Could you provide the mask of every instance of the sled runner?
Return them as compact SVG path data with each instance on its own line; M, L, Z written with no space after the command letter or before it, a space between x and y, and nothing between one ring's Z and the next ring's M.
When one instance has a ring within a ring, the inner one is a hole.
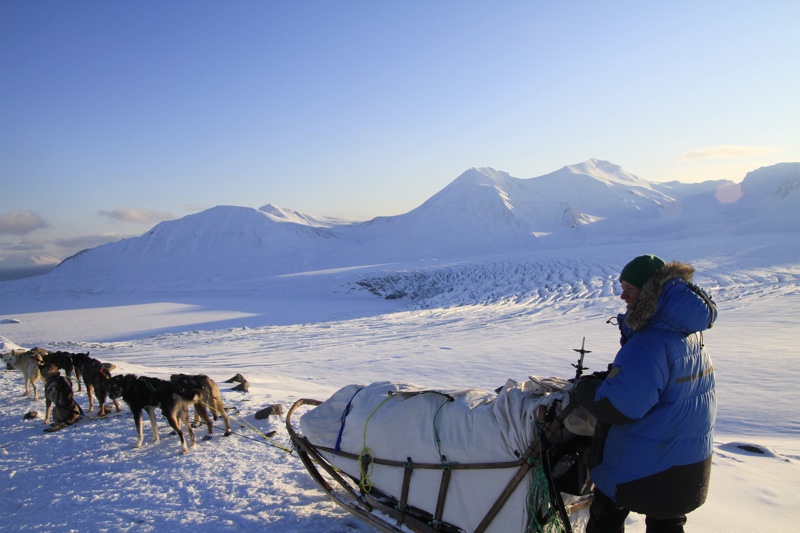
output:
M572 402L564 389L572 386L564 380L534 378L521 384L510 380L499 392L474 390L458 391L426 390L410 384L382 382L366 386L352 385L341 389L326 401L299 399L287 412L286 425L297 453L312 478L336 503L383 532L415 531L424 533L474 531L479 532L540 531L559 520L564 531L571 531L571 524L591 502L591 488L584 459L594 426L594 418ZM292 419L300 407L305 407L298 429Z

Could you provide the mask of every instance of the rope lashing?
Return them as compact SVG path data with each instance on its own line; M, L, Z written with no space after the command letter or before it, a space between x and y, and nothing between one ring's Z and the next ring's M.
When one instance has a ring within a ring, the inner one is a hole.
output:
M368 425L371 419L375 414L386 402L395 396L389 395L384 399L378 405L368 417L365 422L363 429L362 442L362 449L359 455L358 461L361 466L361 474L359 484L362 491L366 493L370 492L373 485L370 479L373 467L373 462L374 452L366 445L367 431Z
M557 510L551 504L551 498L549 484L543 467L540 463L534 470L532 483L528 493L526 503L528 515L528 524L527 531L535 533L559 533L565 530L559 519Z
M560 494L550 492L556 488L551 484L549 459L548 455L549 442L545 426L545 421L550 422L556 418L556 402L553 402L547 410L543 421L537 421L536 430L540 437L540 457L535 460L529 457L523 456L528 464L534 465L531 486L528 492L526 503L528 518L528 526L526 531L534 533L558 533L571 532L571 527L563 525L559 509L554 501L554 496L560 499Z
M441 448L441 440L438 431L436 421L437 423L437 418L443 407L448 403L454 401L453 397L448 395L444 395L446 398L444 402L440 405L435 414L433 418L433 425L434 437L437 450L439 456L445 468L449 468L446 458L442 453Z
M387 401L394 397L404 397L413 396L419 394L432 393L441 395L445 397L445 401L438 407L433 419L433 427L435 444L445 472L449 471L451 464L441 452L441 442L436 425L436 420L444 405L455 400L452 396L436 391L420 391L409 394L404 392L390 392L385 399L381 401L367 418L364 424L362 438L362 449L358 457L358 462L360 466L360 475L359 486L364 493L368 493L371 491L373 484L370 478L374 467L374 451L367 446L367 429L370 421L375 414L385 405Z
M539 458L533 457L529 455L523 453L518 455L519 456L521 460L525 461L528 465L533 466L535 466L539 464Z

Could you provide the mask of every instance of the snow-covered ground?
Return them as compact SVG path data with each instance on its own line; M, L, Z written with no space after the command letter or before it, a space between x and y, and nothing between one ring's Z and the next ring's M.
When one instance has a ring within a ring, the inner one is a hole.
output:
M96 294L35 289L22 282L0 282L0 335L7 348L13 345L84 352L117 366L114 373L128 372L163 377L175 372L206 373L219 382L225 403L234 415L234 436L199 442L185 456L159 416L161 442L134 449L134 424L125 406L122 416L82 422L53 434L43 433L43 419L22 420L30 409L44 413L44 402L24 398L21 373L0 371L0 524L7 531L372 531L369 527L328 501L292 452L282 417L256 421L253 413L272 403L288 407L298 398L325 399L345 384L401 379L429 387L494 389L510 378L522 380L531 374L569 377L582 340L585 336L590 370L604 369L618 346L617 329L605 321L622 308L616 294L616 273L626 261L644 252L693 263L697 269L696 281L711 290L720 307L720 319L704 337L715 362L719 407L711 490L707 504L689 516L689 530L696 532L791 532L800 520L800 317L800 243L795 232L736 238L588 247L484 258L470 261L385 265L264 278L257 287L248 281L149 292L109 286ZM239 372L252 384L249 393L236 392L224 381ZM643 517L631 514L628 531L645 531ZM83 391L75 395L85 410L88 404Z
M618 329L605 321L622 309L616 277L622 265L643 252L695 265L697 282L711 291L719 305L720 319L704 337L715 363L719 407L711 490L707 504L689 516L691 532L790 532L800 520L800 317L800 163L786 163L750 172L742 183L652 184L604 161L593 160L525 181L491 169L470 169L411 213L357 224L266 206L260 210L223 205L157 226L144 235L78 253L45 276L0 282L0 352L17 346L83 352L116 366L114 372L166 377L176 372L208 374L220 384L224 400L234 417L235 436L200 441L184 456L160 417L161 442L132 450L136 435L130 414L83 422L54 433L43 433L43 418L22 419L30 410L44 412L44 402L22 397L22 376L13 370L0 373L0 528L15 531L370 531L369 527L328 501L292 451L283 419L256 420L253 414L270 404L289 406L298 398L326 399L345 385L389 380L410 382L429 388L494 390L511 378L522 381L530 375L571 377L577 349L585 337L590 370L604 370L618 347ZM251 383L249 392L238 392L223 381L240 372ZM631 515L628 530L643 532L643 517ZM88 410L84 391L77 399Z

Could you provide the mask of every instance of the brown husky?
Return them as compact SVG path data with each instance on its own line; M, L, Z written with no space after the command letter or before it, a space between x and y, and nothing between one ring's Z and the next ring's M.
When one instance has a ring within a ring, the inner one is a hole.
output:
M211 410L215 422L220 415L224 421L225 429L224 436L229 436L232 434L230 426L230 422L225 410L222 400L220 391L216 383L209 376L202 374L195 375L179 374L170 375L170 381L179 387L185 390L201 390L200 400L194 403L194 408L195 412L193 424L196 428L199 424L199 419L202 418L207 426L207 435L203 438L206 440L211 438L213 429L213 425L207 410Z
M49 423L52 411L53 422L46 431L56 431L77 422L83 414L81 408L75 401L71 384L65 376L61 375L60 371L55 363L42 364L41 371L45 381L45 395L46 403L45 424Z

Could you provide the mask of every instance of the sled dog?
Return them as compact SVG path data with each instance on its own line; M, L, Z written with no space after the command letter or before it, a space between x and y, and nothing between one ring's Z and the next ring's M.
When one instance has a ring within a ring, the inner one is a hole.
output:
M81 385L80 376L75 373L75 369L72 357L74 355L70 352L58 351L54 351L44 354L43 357L44 363L53 363L60 369L64 371L64 374L71 386L73 382L73 375L76 376L78 383L78 391L81 391Z
M198 390L201 392L199 400L194 403L194 419L192 423L193 427L199 427L201 417L207 426L207 435L203 439L210 439L212 435L213 425L208 413L210 409L215 422L221 416L225 426L224 436L231 435L230 421L226 413L218 386L211 378L203 374L194 375L180 374L174 374L170 376L170 381L178 387L186 391Z
M28 351L20 352L13 351L9 354L5 354L1 357L6 364L8 370L18 370L23 374L25 386L25 390L22 396L29 396L31 388L33 388L34 400L38 400L37 381L41 380L41 374L39 366L42 362L42 353L47 351L37 348Z
M83 373L83 368L93 359L88 352L86 353L72 353L71 357L75 374L75 377L78 382L78 390L80 390Z
M137 441L134 447L139 449L143 444L142 411L146 409L150 421L153 434L153 442L160 442L155 414L155 407L160 407L163 414L169 424L179 437L182 453L188 453L187 441L181 428L181 421L189 434L189 445L195 445L194 433L188 419L188 407L200 399L201 394L199 390L184 391L169 381L143 376L137 376L133 374L124 374L112 377L109 381L109 396L114 399L121 397L128 405L133 415L137 433Z
M41 371L45 384L45 395L46 403L45 424L49 424L51 415L53 420L49 431L54 431L75 423L81 418L82 412L81 408L75 401L71 383L62 375L55 363L41 365Z
M81 366L80 371L85 386L89 401L89 411L91 412L94 408L94 399L96 398L99 404L98 416L103 416L107 415L105 402L108 397L108 383L111 377L110 373L104 365L99 360L88 357L85 361L81 361ZM121 409L118 400L115 398L111 398L118 413Z

